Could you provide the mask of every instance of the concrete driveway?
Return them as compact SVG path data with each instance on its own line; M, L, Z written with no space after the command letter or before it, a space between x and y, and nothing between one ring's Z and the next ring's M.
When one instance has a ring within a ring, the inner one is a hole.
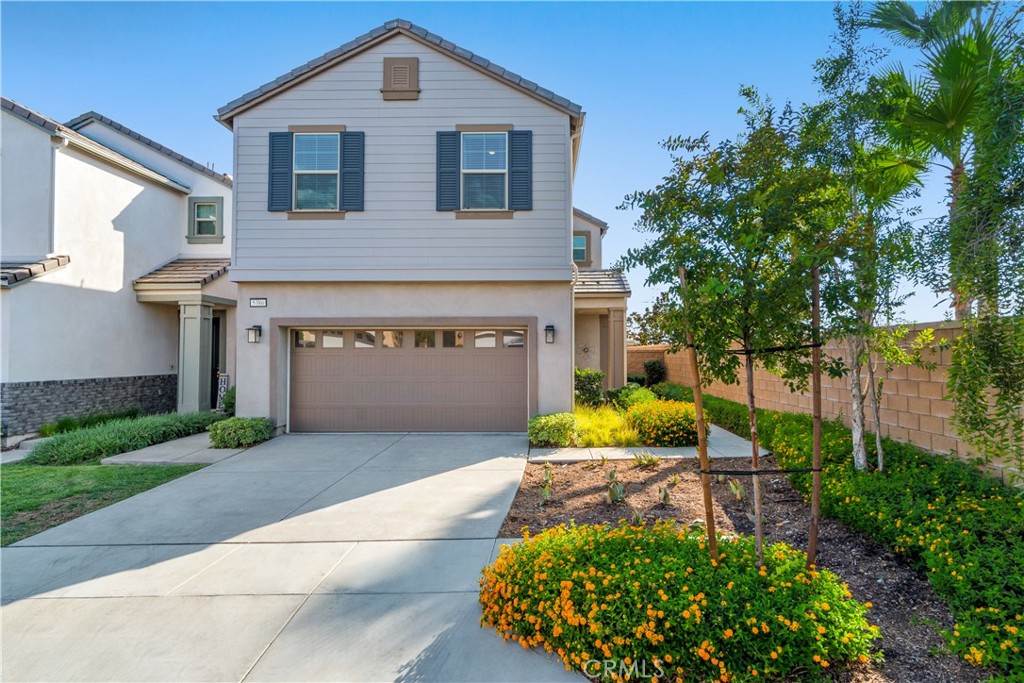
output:
M2 673L4 680L237 681L536 681L581 680L552 658L503 641L495 632L479 628L478 574L496 553L497 533L515 494L526 462L527 441L523 435L479 434L287 435L117 504L59 526L0 551L2 570Z

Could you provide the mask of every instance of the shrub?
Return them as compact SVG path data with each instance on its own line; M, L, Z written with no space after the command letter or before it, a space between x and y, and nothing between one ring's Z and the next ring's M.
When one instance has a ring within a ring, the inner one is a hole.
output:
M665 380L667 376L667 369L663 360L655 359L644 361L644 368L648 385L653 385Z
M957 621L945 635L950 649L975 665L991 665L1008 674L1024 670L1024 561L1024 491L1008 487L979 473L972 465L950 458L934 455L913 446L885 439L886 471L856 471L852 464L852 438L849 430L834 421L823 424L822 512L878 541L923 570L938 596L949 605ZM759 434L764 445L773 450L782 468L805 468L811 466L812 430L811 416L758 410ZM746 405L706 395L706 411L711 421L744 436L750 435ZM809 497L811 474L797 473L789 475L795 487ZM666 386L651 388L664 395L677 391Z
M720 539L721 560L716 570L711 564L702 532L681 532L668 522L649 527L620 525L616 527L593 526L557 527L518 544L503 546L495 562L484 570L480 583L481 623L526 647L541 647L560 656L568 667L607 680L630 673L631 679L704 681L708 680L821 679L830 664L866 658L878 631L866 621L867 606L851 599L847 586L829 571L807 571L805 554L780 543L766 548L764 570L756 569L753 539L744 536ZM603 659L625 664L627 669L604 670Z
M749 417L746 405L705 394L703 398L704 410L708 420L716 425L745 438L749 438ZM693 391L691 387L667 382L662 382L650 388L658 397L668 400L693 402ZM763 412L759 410L759 415Z
M632 446L640 445L640 441L636 431L630 426L623 415L612 406L606 405L597 407L580 406L574 411L578 434L575 445L589 447Z
M855 471L850 456L852 445L850 432L839 423L824 424L822 512L888 546L924 570L936 593L952 608L957 622L946 636L950 648L972 664L993 665L1006 672L1024 671L1024 508L1024 493L985 477L967 463L926 453L911 445L885 440L886 471ZM784 468L809 467L812 446L810 417L766 411L759 418L760 431ZM797 489L809 496L810 475L790 475Z
M274 429L274 425L272 421L266 418L256 417L231 417L220 421L210 427L210 439L214 448L238 448L251 446L269 439Z
M36 445L25 461L40 465L70 465L90 462L204 431L212 424L225 418L214 413L166 414L146 416L131 419L116 419L96 426L56 435L48 441Z
M225 414L231 416L235 416L236 391L236 387L232 386L226 391L222 400L221 410Z
M528 436L531 447L567 447L575 445L578 435L576 416L571 413L556 413L547 415L537 416L530 420L528 426Z
M579 368L575 368L575 401L576 405L583 405L594 406L598 405L602 402L604 373L596 370Z
M634 384L641 386L645 386L647 382L646 374L627 374L627 383Z
M637 432L643 445L671 447L692 446L697 444L696 413L693 404L675 401L656 401L640 403L632 406L627 413L627 419Z
M613 401L616 407L622 410L626 411L634 405L641 403L650 402L658 400L657 396L649 390L643 387L627 385L620 390Z
M62 417L55 422L41 425L38 430L41 437L48 437L81 429L100 425L113 420L135 418L142 415L142 410L137 407L132 407L108 413L99 413L91 414L80 417Z

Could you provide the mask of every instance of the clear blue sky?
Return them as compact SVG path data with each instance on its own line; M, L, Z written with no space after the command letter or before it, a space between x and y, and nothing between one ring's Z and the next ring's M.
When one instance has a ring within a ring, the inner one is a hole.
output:
M635 215L615 209L628 192L653 186L668 169L668 157L658 142L671 135L699 135L708 130L715 139L733 136L740 129L738 85L754 85L778 101L806 102L815 99L812 64L827 51L833 26L831 2L759 3L88 3L2 3L2 94L62 122L93 109L220 171L231 171L231 134L211 118L220 105L395 17L405 18L581 104L588 114L574 196L576 206L608 221L613 226L604 241L606 265L643 239L633 228ZM907 317L919 321L940 320L946 308L933 308L935 297L921 294L908 305ZM631 273L631 309L643 309L657 293L643 286L643 273ZM942 213L942 188L933 186L925 193L925 217Z

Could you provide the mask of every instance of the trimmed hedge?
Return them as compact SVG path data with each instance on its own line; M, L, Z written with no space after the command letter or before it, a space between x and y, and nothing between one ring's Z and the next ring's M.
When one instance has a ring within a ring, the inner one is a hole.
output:
M626 411L635 404L646 402L656 401L658 398L651 390L632 384L628 384L617 390L610 390L608 393L608 401L613 404L616 409Z
M829 666L851 660L867 661L870 647L879 631L865 620L868 606L852 599L846 585L829 571L807 571L805 554L779 543L765 549L765 567L758 571L752 537L720 537L721 558L717 569L711 565L703 532L679 531L671 522L663 522L653 526L560 526L515 545L505 545L480 582L481 623L527 648L540 647L559 656L568 668L602 680L694 681L813 680L823 679Z
M70 465L87 463L204 431L210 426L225 417L214 413L204 412L200 413L151 415L132 419L117 419L95 426L57 435L33 448L26 461L38 465Z
M572 413L556 413L554 414L536 416L528 422L528 436L531 447L569 447L574 445L579 437L576 418Z
M673 447L692 446L697 444L696 413L693 403L662 400L635 404L627 411L627 419L636 431L643 445L648 446Z
M664 360L654 359L644 361L644 368L648 385L653 385L664 381L667 376L667 368Z
M952 630L945 634L950 649L975 665L992 665L1016 681L1024 668L1024 491L1006 486L980 473L974 466L955 459L933 455L911 445L884 439L886 471L856 471L852 464L852 438L849 430L834 421L823 425L823 465L822 512L882 543L924 571L936 594L949 605L957 621ZM758 410L759 436L785 469L811 467L811 416ZM704 397L709 420L746 436L746 406L716 397ZM810 474L791 474L793 485L805 495L810 495ZM680 395L680 390L662 386L662 393ZM870 456L874 456L873 440L869 440Z
M256 417L230 417L211 425L209 430L211 442L214 448L235 448L248 447L267 440L271 437L275 426L272 421L266 418Z

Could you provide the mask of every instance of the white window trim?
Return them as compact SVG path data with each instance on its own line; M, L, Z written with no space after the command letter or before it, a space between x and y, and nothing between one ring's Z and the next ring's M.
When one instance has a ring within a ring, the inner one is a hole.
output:
M509 211L509 156L508 131L502 130L484 131L461 132L459 149L460 173L460 211L486 212L484 211L504 212ZM500 134L505 137L505 168L501 170L467 170L463 167L462 140L466 135L487 135ZM465 207L465 190L464 179L467 175L504 174L505 179L504 188L504 206L499 208L471 208Z
M341 164L340 137L340 132L312 132L308 133L294 133L292 148L292 212L310 212L321 213L327 211L340 211L340 168ZM338 169L333 171L304 171L296 170L296 155L299 147L295 142L299 136L332 135L338 140ZM335 208L331 209L317 208L298 208L298 189L297 176L302 175L328 175L333 173L336 177L335 190Z

